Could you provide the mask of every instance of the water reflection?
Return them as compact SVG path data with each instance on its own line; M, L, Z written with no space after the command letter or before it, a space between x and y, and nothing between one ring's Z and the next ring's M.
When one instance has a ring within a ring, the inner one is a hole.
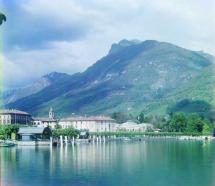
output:
M204 144L200 142L176 141L142 141L144 142L126 143L100 143L86 144L70 145L63 147L51 148L53 147L30 147L4 148L0 148L0 159L1 167L0 171L1 181L1 186L6 185L78 185L156 185L162 186L171 185L182 185L209 186L215 185L214 172L215 142Z

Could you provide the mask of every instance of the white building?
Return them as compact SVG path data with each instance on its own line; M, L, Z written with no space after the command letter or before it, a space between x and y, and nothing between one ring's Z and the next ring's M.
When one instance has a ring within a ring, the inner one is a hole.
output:
M32 120L31 115L29 113L18 110L12 109L6 109L4 110L0 110L0 125L5 125L16 124L20 124L24 125L31 124Z
M50 108L49 113L49 117L33 117L33 125L39 127L49 127L53 129L56 127L57 123L57 119L55 119L54 113L52 108Z
M97 116L83 117L79 116L81 117L73 117L61 119L59 122L59 124L63 129L66 128L72 127L79 130L87 130L90 132L112 132L117 130L117 125L114 119L108 117L102 116Z
M131 131L142 132L153 131L154 129L153 125L148 123L144 123L138 124L131 121L128 121L124 123L119 125L118 130Z
M54 129L57 124L57 120L55 119L39 117L35 118L33 116L33 125L39 127L49 127L53 129Z

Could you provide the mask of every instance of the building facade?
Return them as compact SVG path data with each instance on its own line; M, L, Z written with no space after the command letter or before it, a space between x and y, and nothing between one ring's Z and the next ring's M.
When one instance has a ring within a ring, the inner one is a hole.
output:
M50 128L48 127L27 127L23 128L20 128L18 132L18 140L25 141L30 141L45 140L49 140L51 136L52 132Z
M34 117L33 120L33 125L39 127L49 127L53 129L56 127L58 121L57 120L55 117L54 113L52 108L50 108L48 117Z
M2 125L19 124L23 125L27 125L32 123L32 118L30 114L29 113L18 110L12 109L8 109L4 110L1 110L0 113L0 124Z
M34 117L32 118L33 120L33 125L39 127L49 127L53 129L55 128L57 124L57 120L55 119L39 117Z
M119 125L118 128L119 131L129 131L142 132L146 132L153 131L154 129L153 125L148 123L144 123L138 124L131 121L128 121L124 123Z
M47 118L41 117L34 117L33 120L33 125L39 127L49 127L53 129L56 128L57 124L60 128L64 129L72 127L78 130L86 130L90 132L108 132L115 131L117 130L117 126L116 121L108 117L102 116L92 116L88 117L80 116L76 116L67 118L63 118L58 120L55 118L55 115L52 108L50 108L49 113Z
M90 132L112 132L117 130L117 125L114 119L108 117L102 116L92 116L88 117L78 116L80 117L76 117L64 118L59 121L59 126L64 129L67 128L72 127L79 130L87 130Z

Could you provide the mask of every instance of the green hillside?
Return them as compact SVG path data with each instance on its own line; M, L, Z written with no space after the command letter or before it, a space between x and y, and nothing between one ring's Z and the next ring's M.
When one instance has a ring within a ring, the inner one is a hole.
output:
M167 113L174 112L195 113L193 112L201 114L199 115L204 115L211 118L215 115L215 109L214 111L215 101L215 66L213 65L211 65L211 66L207 68L199 75L193 79L187 84L183 86L178 88L178 89L171 93L167 94L165 98L155 102L149 104L145 107L144 111L148 113Z
M212 104L212 77L213 56L201 52L197 52L185 49L166 42L160 42L152 40L148 40L143 42L123 40L116 44L113 44L108 54L86 70L85 72L69 76L58 78L50 85L46 87L41 91L10 103L5 107L22 109L36 115L45 115L51 105L59 116L67 116L73 113L82 114L108 114L119 111L127 113L137 113L143 110L147 113L165 113L180 107L172 104L176 104L184 99L205 101Z

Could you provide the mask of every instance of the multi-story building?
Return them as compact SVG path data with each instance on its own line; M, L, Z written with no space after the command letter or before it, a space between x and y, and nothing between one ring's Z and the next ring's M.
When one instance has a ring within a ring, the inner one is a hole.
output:
M67 118L63 118L58 120L56 119L52 108L50 108L49 113L49 117L41 117L33 118L33 125L39 127L49 127L53 129L56 128L57 125L63 129L72 127L78 130L87 130L90 132L109 132L116 131L118 126L118 124L116 124L115 120L110 118L111 117L99 116L92 116L88 117L84 116L75 116Z
M0 110L0 124L2 125L19 124L25 125L30 124L32 123L32 119L30 114L29 113L18 110L12 109L7 109L5 110Z
M67 128L72 127L79 130L87 130L90 132L111 132L116 131L117 127L115 120L108 117L102 116L92 116L88 117L78 116L80 117L76 117L64 118L59 121L59 125L63 128Z

